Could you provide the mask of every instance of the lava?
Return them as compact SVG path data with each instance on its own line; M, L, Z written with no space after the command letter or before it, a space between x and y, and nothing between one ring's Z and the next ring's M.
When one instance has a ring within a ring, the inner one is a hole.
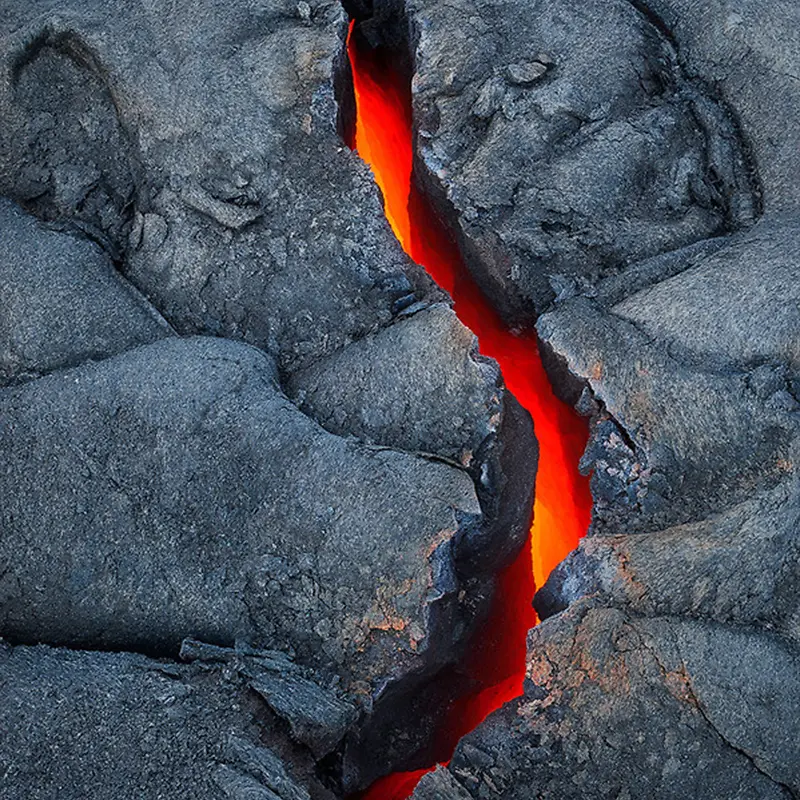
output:
M498 361L506 386L532 416L540 451L529 545L498 579L498 589L489 621L483 627L480 640L473 642L465 671L481 688L454 703L437 736L436 759L447 762L459 739L500 706L522 693L525 665L527 631L537 622L531 604L536 585L541 587L552 569L577 546L590 521L591 499L587 480L576 469L587 439L586 423L556 397L541 363L535 331L510 331L472 280L452 236L413 181L412 97L409 75L403 73L394 54L385 48L370 49L360 44L351 24L348 47L356 101L356 120L353 147L372 170L383 195L386 216L405 251L451 294L458 318L477 335L480 352ZM419 779L428 769L393 774L380 779L362 795L362 800L401 800L410 796Z

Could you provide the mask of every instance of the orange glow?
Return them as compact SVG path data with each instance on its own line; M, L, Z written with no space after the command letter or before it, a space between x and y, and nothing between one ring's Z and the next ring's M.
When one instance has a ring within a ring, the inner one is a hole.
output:
M355 149L370 166L383 195L386 216L405 251L451 294L458 318L477 335L481 353L498 361L507 387L532 416L540 450L530 544L499 578L497 596L487 624L472 645L464 672L477 684L475 692L453 703L435 746L440 763L448 760L459 739L500 706L522 693L525 665L527 630L537 622L531 606L535 586L542 586L551 570L575 547L589 525L591 508L588 480L579 474L577 466L588 436L585 422L555 396L540 359L536 332L511 332L481 293L464 264L452 236L412 181L412 121L410 79L401 73L390 53L359 47L351 23L348 51L352 68L356 102ZM419 779L427 770L385 776L362 795L363 800L402 800L410 796Z

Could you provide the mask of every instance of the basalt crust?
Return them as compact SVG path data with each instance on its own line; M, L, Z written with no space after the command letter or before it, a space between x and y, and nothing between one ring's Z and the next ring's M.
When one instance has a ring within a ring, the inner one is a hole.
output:
M439 723L470 687L462 667L496 600L499 577L525 546L538 466L534 427L443 292L402 252L386 220L371 172L349 148L355 111L346 44L350 22L363 47L393 52L411 81L413 183L451 233L466 268L508 326L535 326L553 386L590 424L581 470L591 475L594 504L589 534L535 595L540 624L530 632L524 691L462 739L449 763L424 776L412 796L421 800L564 798L788 798L800 795L800 616L798 609L800 370L799 8L789 0L614 0L294 2L201 2L110 6L95 0L0 1L0 699L9 719L0 733L0 799L184 797L332 800L361 789L386 772L430 765Z

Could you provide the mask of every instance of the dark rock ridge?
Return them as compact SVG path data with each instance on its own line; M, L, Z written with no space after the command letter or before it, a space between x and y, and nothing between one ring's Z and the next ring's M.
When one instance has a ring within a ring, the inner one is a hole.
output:
M35 4L0 1L0 337L0 634L15 646L8 663L30 663L26 673L3 667L0 682L11 704L24 684L44 698L75 683L57 710L26 745L24 720L0 756L28 772L0 771L0 797L47 796L49 776L92 771L74 782L74 797L139 795L126 740L137 739L158 700L128 672L148 655L195 694L193 671L174 666L186 636L204 640L203 659L216 647L269 650L272 667L290 657L293 669L263 668L250 685L281 720L269 744L312 798L361 786L428 745L431 726L398 726L412 692L425 691L433 718L458 688L433 678L456 661L490 607L496 573L520 550L529 522L537 454L529 417L505 391L494 364L478 356L474 339L439 302L445 297L402 252L381 212L380 197L367 168L344 144L336 94L344 96L346 15L334 2L200 3L111 7L93 0L56 0ZM205 762L212 740L184 738L179 753L167 741L182 724L177 714L155 748L135 761L148 777L141 796L182 796L190 790L171 777L199 769L199 796L298 799L268 783L250 786L258 765L220 785ZM101 742L139 690L145 707L119 742ZM216 705L235 706L234 693L209 689L208 716L198 723L211 736ZM109 695L98 713L76 682L98 669L97 693ZM26 649L38 642L70 648L120 650L120 656ZM200 720L205 700L199 689L189 717ZM40 737L47 728L64 769ZM231 711L229 729L251 724ZM358 745L363 727L370 729L371 748ZM395 368L385 368L388 347L396 352ZM119 681L131 695L113 695ZM216 671L229 676L227 656ZM126 763L112 775L113 758Z
M3 510L3 630L15 639L175 653L186 634L230 644L237 638L298 651L306 662L345 670L346 682L386 680L428 637L428 604L457 590L452 537L481 514L472 482L463 471L390 450L378 451L327 433L300 412L276 389L274 364L261 352L240 344L202 337L168 340L6 390L0 399L3 417L14 422L4 433ZM449 649L440 630L431 643ZM376 530L384 534L384 546L375 548Z

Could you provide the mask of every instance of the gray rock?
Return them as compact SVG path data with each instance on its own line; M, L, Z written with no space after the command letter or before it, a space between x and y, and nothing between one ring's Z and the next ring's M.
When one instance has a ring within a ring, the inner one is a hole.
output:
M631 2L538 3L534 11L524 2L470 4L417 0L408 6L415 68L413 87L417 136L418 178L456 228L470 270L499 309L512 321L530 320L554 298L548 277L559 274L595 280L637 261L727 231L752 219L754 209L748 168L732 119L702 83L687 79L672 41ZM511 83L501 97L493 82L497 71L502 67Z
M408 451L434 454L466 466L471 464L485 439L497 431L502 411L502 390L499 371L495 363L479 356L475 336L460 323L452 310L444 305L434 305L342 349L337 354L293 375L288 384L288 391L303 410L332 432L341 435L351 434L369 442Z
M109 800L120 797L153 798L197 798L287 800L333 799L333 795L320 784L313 772L313 760L307 750L291 742L278 719L252 691L247 658L228 666L198 662L187 665L150 659L140 655L59 650L43 646L12 648L0 642L0 695L5 717L0 736L0 798L7 800L41 800L57 797L67 800Z
M292 654L298 663L341 685L376 737L385 737L379 768L401 763L409 748L407 728L392 728L409 707L408 695L425 686L431 705L446 705L460 687L430 683L438 671L458 660L470 634L486 612L497 571L521 546L528 517L534 464L519 476L510 471L530 437L530 419L507 414L517 435L491 434L502 468L497 487L479 489L463 468L330 434L304 415L279 390L274 363L257 349L218 338L169 339L0 392L0 443L5 459L0 481L0 557L5 566L0 583L0 631L16 640L174 654L186 635L227 646L238 640ZM264 672L254 686L319 758L360 727L345 708L330 705L322 728L303 714L311 688L303 674L292 681ZM347 779L354 788L369 780L378 768L371 750L348 750ZM415 748L424 748L432 729L416 726Z
M333 433L354 435L369 443L422 454L466 467L473 477L486 521L486 534L468 546L482 570L487 558L496 566L517 554L528 534L530 510L532 506L537 447L528 414L504 388L496 364L478 354L476 340L448 307L439 303L346 347L330 358L294 374L289 383L289 393L299 402L300 408ZM492 557L500 548L501 562Z
M596 503L592 526L597 533L657 529L676 523L702 519L712 510L721 510L734 501L743 500L756 486L772 487L795 468L798 426L797 414L767 405L749 385L747 372L719 371L678 360L663 341L652 339L628 321L602 310L585 298L575 298L540 319L538 329L544 341L564 360L567 370L585 384L595 403L592 434L584 459L585 470L593 470L592 485ZM704 346L698 336L698 349Z
M325 2L149 4L118 8L94 0L0 1L0 191L63 232L55 233L13 212L10 219L43 253L3 281L21 298L6 338L31 346L13 380L102 359L0 391L0 631L17 640L183 654L190 666L126 655L71 653L22 646L0 653L0 698L13 717L0 749L0 787L10 797L174 796L324 798L311 764L350 791L426 749L432 727L456 689L434 678L457 660L490 600L497 570L517 551L526 527L533 471L530 422L446 308L425 306L436 293L394 243L368 171L342 144L350 119L342 10ZM680 0L462 4L413 0L407 18L413 52L417 179L455 230L471 269L508 319L528 321L558 298L539 326L558 386L592 416L592 439L582 466L594 470L594 534L554 575L537 600L547 619L532 635L525 696L496 713L461 745L450 765L422 780L418 798L785 797L798 795L797 461L798 457L797 166L796 9L781 0L767 10L759 0ZM403 41L398 4L386 0L363 25L366 41ZM221 340L172 338L131 349L170 333L110 267L116 264L179 332L235 338L269 353ZM72 338L56 335L72 302L81 321ZM319 426L286 399L279 379ZM91 291L70 276L97 274ZM56 261L52 290L40 283Z
M437 767L434 771L423 776L414 793L415 800L470 800L470 795L460 785L446 768Z
M671 800L683 797L790 798L800 789L797 706L800 701L800 655L795 647L773 633L665 617L644 619L613 609L597 609L580 602L563 614L541 624L530 636L528 679L523 697L508 704L462 741L448 767L450 779L432 778L422 783L413 797L440 800L493 797L523 800L543 797L576 798L652 798Z
M344 125L333 96L344 78L345 15L337 5L316 1L302 14L293 0L253 4L203 0L201 4L110 7L96 0L59 0L43 6L6 0L0 3L0 194L9 195L43 218L69 221L102 242L127 275L180 333L221 335L254 344L272 354L287 371L310 363L392 320L394 301L414 290L405 271L409 264L383 217L378 193L367 167L346 147L336 128Z
M293 739L307 745L315 756L320 758L330 753L343 738L357 717L355 708L333 690L320 686L314 673L296 664L283 653L276 651L262 651L239 647L234 650L207 644L187 638L181 645L180 656L187 661L203 661L234 665L240 673L248 677L250 687L261 696L276 715L288 722Z
M547 73L548 66L540 61L530 61L511 64L506 68L506 77L512 84L519 85L526 85L534 83Z
M245 637L259 645L296 653L304 663L341 674L346 688L364 681L372 687L430 658L452 658L453 631L437 631L430 651L426 646L436 622L435 605L455 604L459 586L452 564L458 532L475 524L481 514L472 483L465 472L395 451L370 449L327 433L299 412L277 389L272 361L253 349L218 339L168 340L2 392L0 399L4 461L2 477L2 596L0 623L6 636L78 646L129 648L174 652L187 634L224 645Z
M766 3L759 0L709 0L648 0L651 13L660 15L664 25L669 29L678 49L680 60L687 74L714 84L721 97L734 112L744 139L752 151L758 195L766 213L797 209L800 201L800 111L796 65L800 56L800 7L792 0L777 0Z
M118 273L100 248L87 240L49 229L8 201L0 199L0 294L2 305L0 317L0 385L33 377L61 368L76 365L86 360L104 358L170 335L172 331L155 310Z
M537 594L535 603L540 617L547 617L583 597L593 597L598 604L621 608L649 617L662 615L700 618L723 623L764 627L800 642L797 588L800 581L800 538L800 494L796 481L783 481L775 490L763 493L695 523L678 526L644 535L589 536L551 575L545 586Z
M631 321L643 332L693 356L697 362L723 361L737 367L752 367L767 362L784 364L795 374L800 374L800 291L797 278L800 261L800 223L794 217L769 217L750 230L728 238L722 248L686 268L676 275L628 297L613 307L614 313Z

